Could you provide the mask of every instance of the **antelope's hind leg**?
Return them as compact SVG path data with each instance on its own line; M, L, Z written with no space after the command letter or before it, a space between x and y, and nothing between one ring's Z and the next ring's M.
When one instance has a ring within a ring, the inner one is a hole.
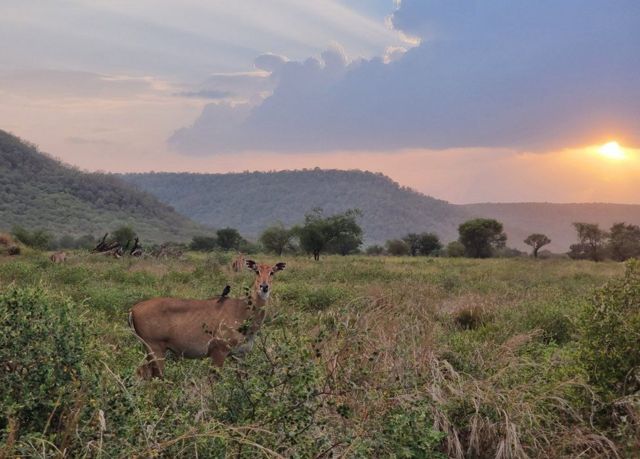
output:
M146 358L147 362L140 366L137 371L138 375L144 380L148 380L156 377L162 379L163 377L166 349L164 346L145 346L147 351Z
M230 348L225 341L216 339L211 342L209 346L208 355L212 362L215 367L222 368L226 358L230 352Z

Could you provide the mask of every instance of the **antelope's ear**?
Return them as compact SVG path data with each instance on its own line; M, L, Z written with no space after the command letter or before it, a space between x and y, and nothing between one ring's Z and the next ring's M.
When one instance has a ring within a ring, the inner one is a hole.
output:
M258 272L256 261L248 259L244 261L247 268L255 272Z
M279 263L276 263L272 269L273 273L284 270L286 266L286 263L282 262L277 262Z

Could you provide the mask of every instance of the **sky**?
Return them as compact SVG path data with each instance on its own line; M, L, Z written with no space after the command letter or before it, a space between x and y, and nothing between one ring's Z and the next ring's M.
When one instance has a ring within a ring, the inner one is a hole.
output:
M51 0L0 0L0 127L36 144L44 151L84 170L224 172L322 167L379 171L424 193L456 203L496 201L599 202L640 203L640 19L640 3L636 0L265 0Z

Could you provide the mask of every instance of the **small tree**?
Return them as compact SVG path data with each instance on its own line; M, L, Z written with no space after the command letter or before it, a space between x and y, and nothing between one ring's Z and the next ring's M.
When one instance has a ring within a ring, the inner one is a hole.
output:
M239 250L239 247L243 239L238 230L228 227L221 229L217 230L216 234L217 238L217 244L221 249L226 250Z
M459 241L464 245L466 256L473 258L487 258L492 256L495 250L504 247L507 239L506 235L503 231L503 225L498 220L479 218L465 222L459 226Z
M614 260L619 261L624 261L631 258L640 257L640 227L636 225L621 223L616 223L611 228L609 234L609 252Z
M528 236L524 241L524 243L532 247L533 249L532 253L534 258L538 258L538 252L543 246L547 245L552 241L545 234L535 233Z
M134 240L137 235L131 226L125 226L120 227L114 231L113 230L112 236L114 240L118 242L121 246L126 247L127 243Z
M600 229L598 224L576 222L573 224L577 232L579 242L570 246L569 256L574 259L589 259L593 261L601 261L604 257L605 242L608 235L606 232Z
M44 230L38 229L31 232L21 226L17 226L13 228L12 234L17 240L27 246L40 250L46 250L52 245L53 239L52 235Z
M411 256L421 255L428 256L441 249L442 246L437 235L431 233L425 232L420 234L414 233L409 233L401 239L406 243L409 248L409 252Z
M437 252L442 249L442 245L437 234L425 232L420 234L418 240L418 252L420 255L427 256L433 255Z
M283 252L290 244L293 235L291 230L286 229L282 223L279 223L264 230L264 231L260 237L260 241L266 250L274 252L279 256L281 256Z
M217 241L215 237L209 236L194 236L189 246L191 250L198 251L210 251L214 250L217 246Z
M463 244L459 241L452 241L447 245L446 249L446 253L448 257L463 257L465 254L465 248Z
M357 251L362 244L362 238L363 232L356 219L361 216L361 211L354 209L341 214L337 214L327 218L326 223L326 228L328 232L327 244L330 251L344 256Z
M387 252L391 255L396 256L405 256L410 255L411 251L410 250L410 246L404 240L398 239L393 239L392 240L388 240L385 244Z
M305 221L303 225L293 229L294 233L298 236L302 250L313 255L315 260L319 260L320 254L326 250L345 255L358 249L362 243L362 230L355 219L361 214L358 210L349 210L341 214L337 214L327 218L323 217L322 209L317 208L305 216Z
M402 239L407 245L409 249L409 253L411 256L415 256L418 254L420 246L419 242L420 236L416 233L410 233L405 236Z

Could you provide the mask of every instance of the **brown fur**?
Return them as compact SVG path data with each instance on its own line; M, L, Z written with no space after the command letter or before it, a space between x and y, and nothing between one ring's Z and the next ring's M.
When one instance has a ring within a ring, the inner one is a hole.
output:
M245 260L244 255L240 254L238 254L238 255L233 261L231 267L233 272L241 272L244 268L245 264Z
M260 293L266 287L269 293L273 273L285 268L285 263L279 263L273 266L264 264L259 265L251 260L246 260L246 266L256 273L253 294L249 297L237 299L225 298L215 298L207 300L193 300L173 298L155 298L138 303L132 309L129 315L130 325L147 350L147 362L139 368L138 374L145 379L163 376L165 351L170 350L178 356L188 358L210 358L215 366L222 367L227 356L235 350L245 353L247 341L249 349L254 336L260 328L264 319L264 307L268 299L268 294Z
M67 257L67 256L66 252L62 251L54 253L50 256L50 260L54 263L62 263L66 261Z

